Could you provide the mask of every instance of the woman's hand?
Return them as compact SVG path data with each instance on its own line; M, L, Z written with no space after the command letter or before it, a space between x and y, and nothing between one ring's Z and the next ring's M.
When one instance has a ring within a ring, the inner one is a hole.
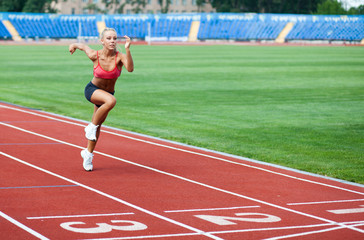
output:
M69 49L70 54L72 55L75 51L77 49L74 44L70 44Z
M127 36L125 34L124 38L126 39L125 48L125 49L129 49L129 48L131 44L131 39Z
M134 69L134 65L130 50L131 40L128 36L125 35L124 37L126 40L125 46L126 52L126 54L121 54L121 60L123 64L127 70L128 72L132 72Z

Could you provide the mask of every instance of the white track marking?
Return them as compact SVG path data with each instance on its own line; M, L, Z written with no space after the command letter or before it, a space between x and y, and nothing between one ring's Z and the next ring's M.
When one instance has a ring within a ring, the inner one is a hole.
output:
M353 199L349 200L339 200L327 201L311 202L294 203L287 203L287 205L309 205L322 204L335 203L352 202L360 201L364 201L364 199Z
M165 221L169 222L173 224L184 228L204 236L214 239L221 240L221 238L212 235L208 233L203 232L203 231L182 223L158 214L138 206L113 196L88 186L60 175L47 170L29 163L20 159L5 153L1 152L0 153L0 154L6 157L14 160L23 164L31 167L48 174L66 181L80 186L81 187L118 202L145 213Z
M360 222L362 223L352 224L350 225L356 227L360 226L364 226L364 222Z
M102 132L118 136L145 143L182 152L209 158L225 162L250 168L262 171L281 176L293 179L327 187L341 190L358 194L364 195L364 193L332 185L319 182L289 175L270 170L264 168L243 163L239 162L236 162L222 158L210 155L192 151L180 148L170 146L141 139L105 130L101 129ZM8 106L0 105L1 107L17 111L22 112L33 115L46 118L57 121L62 122L69 124L78 126L85 127L85 124L82 124L53 117L38 113ZM241 158L247 161L251 160L247 158Z
M127 215L133 215L134 213L130 212L132 213L119 213L101 214L96 214L78 215L74 215L56 216L49 216L31 217L27 217L27 219L31 220L46 219L50 219L67 218L73 218L88 217L92 217L109 216Z
M208 211L225 210L232 210L237 209L254 208L258 208L261 206L243 206L239 207L233 207L219 208L215 208L199 209L192 209L176 210L168 210L163 212L170 213L174 213L187 212L204 211Z
M49 239L45 237L37 232L33 230L21 223L7 215L0 211L0 216L24 230L36 237L43 240L47 240Z
M311 218L330 223L342 226L350 229L356 231L364 233L364 230L353 227L343 225L334 221L313 215L301 212L281 206L261 200L250 197L233 192L219 188L193 180L177 175L160 170L147 166L130 161L108 154L96 151L94 151L95 153L120 161L143 168L156 172L169 176L188 182L218 191L249 200L263 204L269 206L293 213ZM66 145L72 146L83 150L83 147L63 141L50 137L40 134L33 132L8 124L0 122L0 125L2 125L21 131L38 136L58 142L64 143ZM6 155L5 153L0 152L1 154ZM101 195L105 193L100 192ZM120 199L114 198L118 201ZM63 177L58 175L56 176ZM31 165L35 167L37 166ZM159 216L162 217L164 216Z
M280 236L266 239L264 240L277 240L281 239L292 238L302 236L313 234L315 234L325 232L332 231L336 230L343 229L343 227L331 227L333 228L329 228L320 230L305 232L294 234ZM353 227L361 226L364 224L362 223L358 223L360 224L355 224L351 226Z
M282 236L265 239L266 240L277 240L281 239L297 237L302 236L313 234L314 234L331 231L342 229L344 228L342 227L331 227L333 228L329 228L320 230L305 232L295 234L285 235ZM360 221L362 222L358 221L360 222L349 222L345 223L346 225L351 224L352 227L356 227L364 225L364 222Z
M288 238L292 238L302 236L313 234L315 234L319 233L332 231L340 229L343 229L343 227L341 226L337 227L335 227L319 230L306 232L294 234L289 235L285 235L271 238L264 239L267 240L276 240Z
M361 208L355 208L345 209L329 210L326 211L336 214L347 214L360 213L364 213L364 205L360 205Z
M211 231L208 233L215 234L219 234L236 233L253 232L270 231L285 230L296 229L309 228L328 227L336 226L335 224L325 223L323 224L303 225L293 226L277 227L265 228L245 229L230 230L216 231ZM341 222L341 224L348 225L358 226L363 225L364 222L362 221L357 221L353 222Z

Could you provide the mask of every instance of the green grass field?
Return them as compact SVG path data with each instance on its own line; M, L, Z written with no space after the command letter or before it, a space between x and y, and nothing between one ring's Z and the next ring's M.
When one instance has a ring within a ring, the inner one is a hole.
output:
M364 47L322 47L263 46L151 46L136 45L131 48L135 64L135 71L129 74L124 70L117 84L115 95L118 102L105 123L107 125L206 148L277 164L341 179L364 184ZM93 108L83 95L84 86L92 79L92 63L83 52L77 52L71 56L68 51L68 46L0 46L2 61L0 65L0 100L86 120L90 120ZM101 46L91 46L96 49Z

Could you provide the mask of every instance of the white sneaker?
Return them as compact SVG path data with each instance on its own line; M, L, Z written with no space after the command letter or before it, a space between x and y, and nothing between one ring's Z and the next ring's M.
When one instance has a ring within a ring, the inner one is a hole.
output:
M83 168L87 171L92 171L93 169L92 161L93 159L93 154L87 151L89 150L85 149L81 151L81 155L83 159Z
M88 140L95 141L96 141L96 133L98 126L97 124L97 126L92 123L91 123L86 127L85 128L85 136Z

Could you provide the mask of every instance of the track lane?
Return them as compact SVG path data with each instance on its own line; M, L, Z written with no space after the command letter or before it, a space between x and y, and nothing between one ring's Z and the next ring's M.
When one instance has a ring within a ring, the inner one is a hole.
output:
M208 152L198 149L163 141L159 139L150 138L112 129L107 129L102 131L115 137L108 135L108 141L100 141L98 145L98 149L103 152L111 152L122 158L125 156L131 157L135 156L137 160L142 160L146 163L152 164L155 163L172 170L177 171L176 164L181 163L178 167L181 166L185 167L188 166L196 167L200 170L206 170L205 166L212 166L211 164L219 165L221 161L226 163L249 168L266 173L270 173L279 177L288 178L306 182L310 184L325 186L364 195L362 185L358 186L354 186L332 180L290 171L289 169L283 169L272 166L268 166L253 162L246 161L232 157L219 155L218 153ZM52 115L35 111L10 108L15 111L21 111L27 115L33 115L34 119L29 122L15 121L15 125L41 133L46 135L53 136L58 139L77 144L81 142L85 142L82 128L87 124L78 122L76 120L64 119L59 116L56 118ZM58 124L62 122L68 124L69 130L64 132ZM55 120L55 126L51 122L47 125L38 123L45 119ZM247 172L242 176L240 172L234 174L229 171L230 177L233 176L244 177ZM242 180L261 180L260 176L254 178L249 176ZM252 176L256 176L256 172L251 170ZM151 148L147 145L157 146L157 148ZM53 131L58 135L51 135ZM221 179L226 180L222 178L215 177L215 179ZM205 176L202 173L197 175ZM282 181L275 181L280 184ZM28 124L32 124L30 129ZM189 174L189 172L184 172L184 174ZM232 169L237 167L233 165ZM154 153L158 150L158 154ZM169 157L173 154L173 158ZM212 167L208 169L216 169Z
M105 140L104 146L100 146L100 150L110 151L113 149L120 149L119 152L113 153L116 155L126 154L126 156L136 162L142 161L140 163L166 171L170 171L174 174L183 174L188 177L200 181L204 181L211 185L214 184L227 188L232 187L231 191L242 192L247 192L251 195L260 193L270 187L265 186L272 181L262 181L265 185L257 189L253 187L254 183L254 174L251 174L253 178L250 182L248 177L243 180L244 186L236 186L236 181L241 179L241 174L250 174L251 168L247 171L242 172L240 167L238 172L235 167L227 167L232 164L225 163L221 164L221 161L218 161L198 155L191 158L187 155L192 155L187 152L183 152L184 156L173 156L172 159L169 151L175 152L175 149L163 148L163 151L159 150L157 156L153 155L153 149L149 150L145 145L141 153L140 149L142 145L135 146L129 141L124 140L119 140L122 144L122 148L118 148L112 144L118 140L113 140L107 144ZM133 167L120 167L120 163L115 163L115 161L111 160L104 156L100 156L99 160L101 164L99 170L105 172L105 176L109 176L112 172L113 167L119 166L119 172L123 172L126 169L134 174L139 175L148 176L148 171L144 172L137 168ZM43 123L43 125L39 126L39 119L33 119L28 122L30 123L13 120L12 124L41 132L45 130L54 124L59 124L55 122L51 122ZM79 140L75 140L80 133L83 129L74 124L75 128L70 131L67 136L60 136L64 139L71 142L82 141L81 138ZM151 199L158 198L158 188L153 188L150 186L157 186L166 181L162 178L159 182L155 181L156 185L152 184L143 184L146 186L145 191L152 189L156 196ZM185 209L190 207L191 208L198 205L201 200L201 196L197 196L196 199L195 204L188 204L181 208ZM320 194L326 198L314 198L317 199L330 199L334 196L332 192ZM50 135L58 137L61 133L58 128L53 128L58 130L53 132L51 127ZM221 176L216 174L216 168L214 165L218 166L217 168L225 168L222 175L220 171ZM356 189L352 191L360 190L360 188L345 185L340 183L340 185L350 189ZM219 201L215 202L214 196L206 205L209 203L215 203L215 206L220 205ZM176 201L175 204L165 205L163 206L170 206L170 209L182 203ZM276 180L276 183L281 184L285 182L281 179L287 179L283 176L279 176L283 178ZM352 193L347 192L343 195L339 195L350 199ZM267 196L271 197L275 195L274 189L266 194ZM151 207L158 205L159 201L153 201L150 203ZM294 198L288 199L293 201L297 200L301 200L303 196L298 197L300 198ZM174 184L171 183L171 187L167 188L169 192L173 190ZM282 197L283 200L280 204L286 203L288 200ZM47 146L47 148L53 149L59 146ZM130 196L134 196L132 194L133 188L130 186ZM227 178L234 175L235 172L236 178L226 179ZM80 167L72 165L71 169ZM207 170L204 170L203 167L211 167ZM287 193L286 191L287 197L294 193ZM173 193L168 197L173 199ZM255 179L261 181L260 176ZM274 213L275 212L269 209L270 213ZM222 179L219 181L213 181L217 179ZM183 197L189 197L189 195L184 195ZM241 160L234 160L241 163ZM262 172L258 169L256 169L257 172ZM224 203L229 202L228 198ZM211 174L215 179L211 179ZM290 186L289 181L286 186ZM132 153L137 152L136 156ZM8 145L6 148L11 149ZM336 190L331 189L334 193ZM47 127L43 127L45 123ZM213 163L215 162L219 162L219 164ZM311 183L303 183L306 184L313 184ZM226 198L225 195L222 199ZM333 181L327 181L331 183ZM141 204L144 204L141 200Z

